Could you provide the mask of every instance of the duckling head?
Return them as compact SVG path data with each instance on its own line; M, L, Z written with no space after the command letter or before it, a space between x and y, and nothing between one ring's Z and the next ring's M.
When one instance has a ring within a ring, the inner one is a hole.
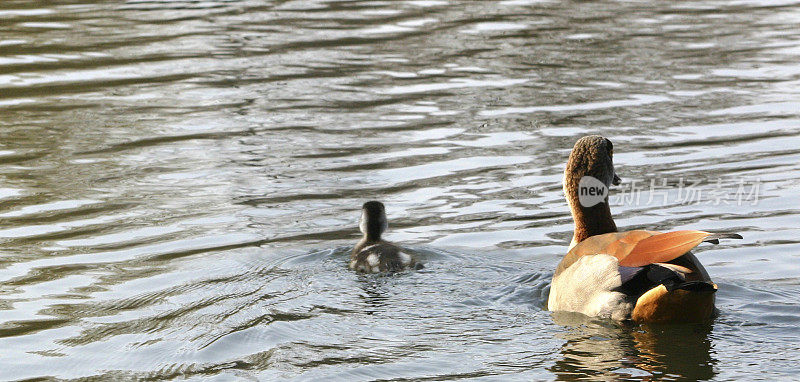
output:
M383 203L376 201L369 201L363 204L361 218L359 226L360 230L365 236L366 239L370 241L375 241L380 240L382 233L385 232L388 227L388 223Z

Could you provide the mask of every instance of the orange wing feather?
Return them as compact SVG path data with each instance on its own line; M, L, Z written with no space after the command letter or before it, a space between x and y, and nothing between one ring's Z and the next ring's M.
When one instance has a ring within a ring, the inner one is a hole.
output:
M590 237L573 247L562 260L556 270L556 275L571 265L581 257L586 255L603 254L611 255L617 258L620 266L635 267L643 266L655 263L665 263L675 259L685 254L695 247L712 234L708 232L691 230L662 233L654 231L636 230L632 231L609 233Z
M683 255L701 243L702 241L712 233L703 231L687 230L654 235L643 239L636 244L632 251L623 257L619 257L619 265L623 266L634 267L643 266L655 263L661 263L670 261Z
M614 256L619 259L623 259L636 247L637 243L648 237L659 234L659 232L640 230L623 232L616 232L592 236L579 243L570 250L564 257L556 269L555 274L557 275L577 261L581 256L600 254L606 254Z

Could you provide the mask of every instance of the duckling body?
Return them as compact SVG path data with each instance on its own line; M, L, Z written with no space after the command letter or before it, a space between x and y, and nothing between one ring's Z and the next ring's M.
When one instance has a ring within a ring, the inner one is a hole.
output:
M376 201L371 201L363 204L361 221L359 227L364 236L354 248L351 254L349 269L364 273L396 272L409 268L417 268L422 267L413 256L405 252L399 247L381 238L382 233L388 228L384 205Z
M351 256L350 268L359 272L368 273L393 272L401 271L407 268L415 268L417 263L415 259L410 255L404 252L394 244L384 241L373 243L361 241L354 249Z
M609 210L607 194L604 201L595 205L584 205L579 198L579 185L582 177L590 176L602 182L607 187L620 181L613 168L613 149L610 141L600 136L590 136L579 139L571 153L564 176L564 190L576 226L570 248L554 272L547 308L552 311L570 311L598 317L641 322L701 322L712 317L714 310L714 296L717 288L704 268L690 250L704 241L715 243L721 238L742 238L735 234L718 234L702 231L678 231L666 233L641 230L618 232Z

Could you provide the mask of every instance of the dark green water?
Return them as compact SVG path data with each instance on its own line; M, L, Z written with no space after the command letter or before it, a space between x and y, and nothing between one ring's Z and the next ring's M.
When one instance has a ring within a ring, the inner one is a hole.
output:
M446 380L468 378L491 380L786 380L798 378L800 365L800 3L789 1L576 2L522 1L4 1L0 8L0 379L383 380ZM594 132L614 141L617 170L626 182L611 193L618 227L663 230L691 228L740 232L745 240L699 247L697 254L719 286L719 318L704 326L629 327L543 310L552 272L569 241L572 225L560 188L562 166L575 139ZM420 254L425 270L391 276L359 276L346 269L348 250L356 240L360 204L372 198L386 202L390 221L389 238Z

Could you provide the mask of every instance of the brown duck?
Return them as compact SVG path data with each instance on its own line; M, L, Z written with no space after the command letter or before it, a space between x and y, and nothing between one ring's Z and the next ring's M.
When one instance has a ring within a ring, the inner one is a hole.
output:
M705 241L715 243L722 238L742 238L737 234L724 234L690 230L665 233L641 230L618 232L610 212L607 192L598 204L581 203L581 193L586 183L580 180L585 177L592 177L607 188L620 182L613 165L613 147L611 141L601 136L593 135L578 139L571 153L564 173L563 188L574 222L574 232L570 249L555 270L548 301L548 310L578 312L586 315L639 322L700 322L710 319L714 313L714 302L717 285L712 282L707 272L690 250Z

